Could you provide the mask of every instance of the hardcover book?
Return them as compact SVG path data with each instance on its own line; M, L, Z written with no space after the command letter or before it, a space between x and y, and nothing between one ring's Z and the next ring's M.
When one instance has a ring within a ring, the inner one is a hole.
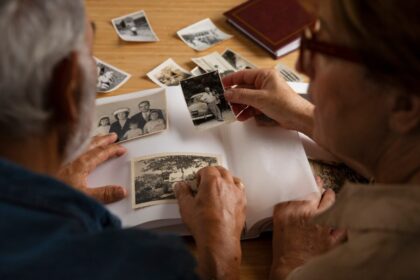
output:
M311 15L299 4L297 0L250 0L232 9L224 14L227 18L227 21L257 43L268 51L273 57L277 58L297 49L300 43L300 36L304 29L315 22L315 17Z

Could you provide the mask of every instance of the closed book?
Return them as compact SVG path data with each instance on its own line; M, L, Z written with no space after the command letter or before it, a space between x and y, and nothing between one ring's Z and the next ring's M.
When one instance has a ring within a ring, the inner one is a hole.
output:
M230 10L224 14L227 18L228 22L264 48L277 58L297 49L300 44L300 36L304 29L315 22L315 17L307 12L296 0L250 0Z

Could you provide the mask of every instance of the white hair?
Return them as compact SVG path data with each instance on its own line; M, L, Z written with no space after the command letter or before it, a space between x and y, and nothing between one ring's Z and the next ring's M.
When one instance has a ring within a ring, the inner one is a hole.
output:
M49 88L54 70L58 63L67 57L73 52L81 52L86 47L85 38L85 17L84 4L82 0L0 0L0 28L2 35L0 46L0 131L10 137L19 137L45 133L51 116L52 108L48 101Z

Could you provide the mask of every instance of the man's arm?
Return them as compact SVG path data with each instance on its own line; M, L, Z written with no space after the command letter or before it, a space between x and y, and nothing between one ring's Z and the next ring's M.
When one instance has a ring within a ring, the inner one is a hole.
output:
M95 137L87 151L75 160L62 167L56 177L71 186L98 200L103 203L110 203L118 201L126 197L128 193L124 187L111 185L97 188L89 188L87 184L87 178L92 171L93 171L101 164L116 157L120 157L126 153L126 148L114 143L117 139L117 135L113 133L106 136L101 136Z
M245 211L246 199L243 185L239 179L232 176L227 170L222 167L209 167L198 171L198 193L194 195L190 187L187 183L179 183L175 188L175 192L178 199L181 215L184 222L190 230L197 244L198 256L198 272L202 279L221 279L234 280L240 278L239 274L241 259L240 237L245 223Z

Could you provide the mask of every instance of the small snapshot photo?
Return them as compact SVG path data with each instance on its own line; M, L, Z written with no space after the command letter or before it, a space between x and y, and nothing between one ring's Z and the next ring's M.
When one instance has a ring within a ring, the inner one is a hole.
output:
M237 53L230 49L226 49L222 54L222 57L233 67L238 71L244 70L247 69L256 69L257 67L253 64Z
M177 32L182 41L195 50L199 51L203 51L221 42L229 39L233 37L233 36L223 32L208 18L187 27Z
M109 64L102 61L95 57L97 72L97 92L102 93L108 93L113 91L119 88L128 81L131 77L131 75Z
M193 190L197 188L196 177L197 172L204 167L220 165L220 161L218 156L201 154L164 154L147 157L139 158L132 160L132 204L133 208L141 208L155 205L171 203L176 203L176 199L173 190L173 184L183 181L188 181Z
M205 130L229 123L234 122L236 119L229 103L224 99L224 89L219 75L217 71L214 71L206 74L181 81L181 85L184 97L194 125L198 130Z
M196 58L192 58L192 61L206 72L209 72L218 71L221 77L222 76L223 77L232 73L236 72L236 69L217 52L214 52L210 54L202 57Z
M112 23L117 33L122 40L132 42L154 42L159 40L152 28L144 10L137 12L117 18L112 20Z
M156 68L147 74L150 79L161 87L178 86L181 81L188 78L192 76L192 74L178 65L173 59L168 59Z
M162 91L155 94L146 96L138 97L131 99L122 100L117 102L101 104L96 106L96 116L94 126L94 135L99 136L106 135L110 133L115 133L119 136L117 142L121 142L131 140L137 138L142 137L161 132L167 129L166 104L166 98L165 91Z

